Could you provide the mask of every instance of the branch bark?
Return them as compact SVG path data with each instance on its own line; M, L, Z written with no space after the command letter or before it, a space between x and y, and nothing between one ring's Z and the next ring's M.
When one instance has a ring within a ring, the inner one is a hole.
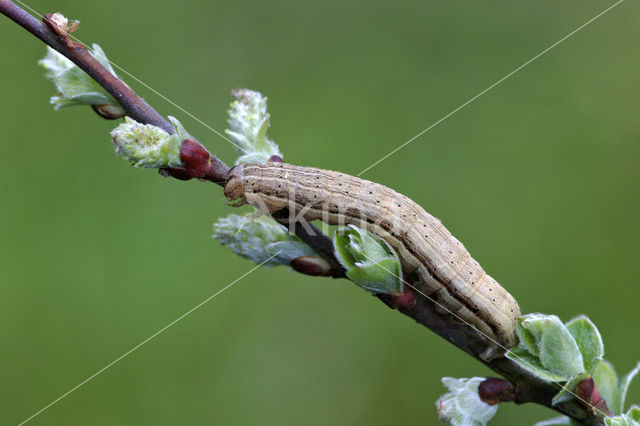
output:
M480 355L486 347L485 337L470 327L463 327L453 316L440 314L432 301L418 293L409 285L405 285L405 294L398 296L381 294L377 296L384 304L415 320L478 360L513 384L514 391L508 398L518 404L533 403L548 407L585 425L604 425L603 418L591 409L574 400L552 406L551 399L560 390L559 385L546 382L532 375L514 362L504 357L487 362L481 359ZM84 45L71 40L67 34L58 34L52 26L39 21L9 0L0 0L0 11L39 39L71 60L95 80L122 105L127 115L138 122L155 125L173 134L173 126L133 91L130 87L106 70L87 50ZM199 142L188 139L183 142L181 156L184 167L160 170L162 174L185 180L196 178L213 182L223 186L229 167L204 148ZM335 278L344 278L344 271L333 255L331 239L314 227L315 234L310 234L301 224L294 224L296 234L330 262L332 266L331 275ZM280 222L288 223L288 217L275 218Z

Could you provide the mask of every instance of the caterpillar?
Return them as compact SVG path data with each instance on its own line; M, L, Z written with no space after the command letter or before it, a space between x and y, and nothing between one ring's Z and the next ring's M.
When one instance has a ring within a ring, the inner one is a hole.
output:
M403 271L415 277L414 287L436 301L448 311L483 333L487 339L487 348L481 357L487 361L499 356L517 342L515 322L520 313L519 305L511 295L483 270L464 247L438 220L409 198L383 185L338 172L277 162L262 164L245 163L235 166L228 173L224 191L228 201L238 200L234 205L252 204L268 215L286 209L307 221L319 219L326 223L334 225L352 224L375 233L396 249L402 264Z

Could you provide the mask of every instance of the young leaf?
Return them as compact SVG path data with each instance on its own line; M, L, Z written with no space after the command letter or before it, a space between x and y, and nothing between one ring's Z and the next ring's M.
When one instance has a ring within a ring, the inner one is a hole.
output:
M538 321L529 321L543 315L542 314L527 314L516 319L516 332L519 338L519 345L526 349L529 353L537 358L539 355L539 350L537 345L536 336L533 332L534 328L537 329ZM538 330L536 330L537 334L542 333Z
M640 426L640 423L629 416L625 414L620 415L612 417L608 417L604 418L606 426Z
M532 355L536 355L544 369L563 377L566 381L584 371L583 359L575 340L566 327L556 315L529 314L519 318L520 335L525 337L522 342Z
M633 405L627 413L627 416L637 422L640 422L640 407Z
M621 379L618 391L618 412L623 413L624 411L625 402L629 387L632 381L635 377L640 371L640 361L630 372Z
M450 377L443 377L442 382L450 391L439 398L436 404L439 418L452 426L484 426L496 413L498 406L491 406L480 400L478 393L478 386L486 379L481 377L455 379Z
M398 256L394 249L385 241L376 235L352 225L337 230L334 235L334 251L337 259L345 268L347 277L360 286L374 293L399 294L403 293L402 271Z
M71 61L53 49L49 47L46 55L39 63L46 71L46 75L55 85L58 95L51 97L50 102L56 110L66 107L78 105L110 106L111 118L121 117L125 114L124 110L116 100L109 94L93 79ZM108 70L113 74L116 75L100 46L94 44L91 54Z
M90 52L102 66L108 70L113 76L118 77L116 73L106 55L102 48L97 43L92 44Z
M619 405L617 401L618 395L618 377L611 363L605 360L601 360L593 377L595 384L601 395L607 403L607 405L614 414L622 414L618 410Z
M563 375L561 375L548 370L543 366L541 365L540 360L523 347L518 345L507 352L506 357L517 363L523 368L546 381L553 382L562 382L568 379Z
M566 323L567 328L575 340L581 353L584 364L585 371L592 377L594 373L604 355L604 345L600 333L596 327L588 317L583 315L573 319Z
M539 342L540 356L541 364L546 368L559 374L563 374L567 377L575 376L584 370L583 360L581 354L575 341L564 325L556 317L548 322L548 327L543 334Z
M176 131L175 134L178 138L180 141L184 141L186 139L193 139L193 137L191 136L180 122L179 120L172 116L168 116L169 121L171 122L174 127Z

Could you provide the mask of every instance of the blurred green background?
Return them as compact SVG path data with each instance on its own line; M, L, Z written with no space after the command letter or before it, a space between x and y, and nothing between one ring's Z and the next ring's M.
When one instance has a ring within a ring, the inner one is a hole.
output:
M29 0L40 13L59 11L82 21L78 38L101 44L109 58L216 129L224 130L231 88L247 87L267 94L272 120L271 133L289 162L357 173L612 4L600 1L472 2L422 1L188 1L112 0L108 2ZM46 52L41 42L1 16L0 149L0 425L17 424L254 266L210 239L212 221L235 210L225 206L219 186L163 179L153 171L133 169L114 155L108 133L117 123L100 120L88 107L53 112L47 98L55 92L36 63ZM555 313L566 321L580 312L591 316L604 336L607 356L623 374L640 358L639 319L640 229L638 225L640 162L638 103L640 96L639 3L627 1L362 176L409 195L448 226L485 268L518 299L523 312ZM385 306L348 281L305 277L280 267L255 272L34 419L33 425L398 425L436 424L435 399L444 392L440 377L487 375L491 372L426 329ZM236 157L231 145L129 78L124 79L161 113L175 115L206 146L230 164ZM495 425L530 424L555 415L543 407L503 405L494 421ZM630 402L640 402L640 386L632 387Z

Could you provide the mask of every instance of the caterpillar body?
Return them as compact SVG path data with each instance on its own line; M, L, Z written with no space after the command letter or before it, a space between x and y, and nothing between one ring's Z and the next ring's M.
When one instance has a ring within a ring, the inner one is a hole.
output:
M379 184L338 172L274 162L263 164L241 164L231 169L227 177L224 195L230 200L240 200L234 205L253 204L268 215L287 209L308 221L319 219L329 224L352 224L377 234L395 248L401 260L403 271L415 277L414 287L436 301L448 311L480 331L487 337L487 349L482 356L489 361L516 344L515 321L520 314L519 306L513 297L482 269L463 246L439 221L407 197Z

